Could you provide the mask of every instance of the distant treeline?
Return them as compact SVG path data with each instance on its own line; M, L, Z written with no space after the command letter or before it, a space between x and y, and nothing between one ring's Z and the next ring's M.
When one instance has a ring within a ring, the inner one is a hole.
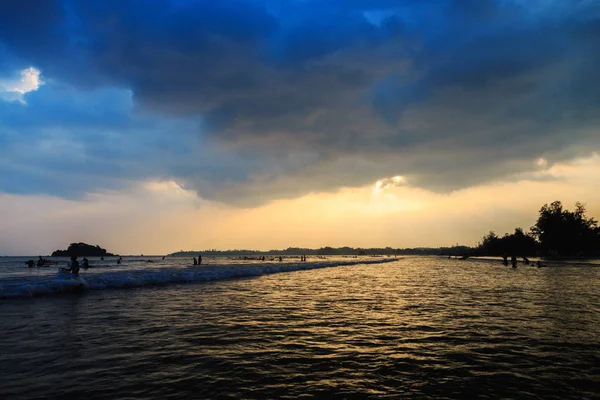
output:
M521 228L516 228L514 232L501 237L491 230L476 247L460 246L433 248L396 248L388 247L382 248L324 247L317 249L291 247L284 250L276 250L262 251L241 249L237 250L221 250L181 251L169 255L194 257L200 254L207 256L290 256L307 255L311 256L356 255L444 255L469 257L474 256L494 256L515 255L519 257L523 256L582 257L600 257L600 228L597 221L587 216L585 206L578 202L573 212L565 209L560 201L555 201L549 205L545 204L540 210L537 222L526 232Z
M554 201L551 205L546 204L540 209L537 221L527 233L520 228L516 228L513 234L506 234L500 238L493 230L483 237L482 241L474 251L465 254L477 256L504 256L502 255L561 257L595 257L600 256L600 228L597 221L587 216L585 206L581 203L576 203L575 210L571 211L565 209L560 201Z
M263 251L238 249L240 250L215 250L189 251L181 251L169 255L172 256L185 256L192 257L201 254L205 256L280 256L307 255L311 256L372 255L436 255L451 254L458 255L474 249L466 246L461 246L437 248L394 248L390 247L380 248L355 248L346 246L337 248L329 247L324 247L317 249L291 247L284 250L273 250Z

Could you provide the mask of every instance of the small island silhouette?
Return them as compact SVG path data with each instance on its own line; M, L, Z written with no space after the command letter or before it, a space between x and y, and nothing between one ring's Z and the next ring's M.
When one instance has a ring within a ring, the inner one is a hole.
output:
M110 256L114 256L114 254L108 252L104 249L97 245L91 245L81 242L77 243L71 243L67 250L57 250L52 253L51 257L69 257L73 255L79 256L100 257Z

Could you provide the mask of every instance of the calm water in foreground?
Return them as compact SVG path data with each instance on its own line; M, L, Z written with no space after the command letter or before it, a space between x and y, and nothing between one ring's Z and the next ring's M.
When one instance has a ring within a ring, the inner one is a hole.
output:
M541 269L522 266L515 270L485 260L463 261L421 257L400 259L387 264L361 264L259 276L219 280L245 274L217 274L218 266L209 267L214 281L185 283L169 278L175 272L138 271L143 263L131 267L131 285L110 285L128 274L125 265L115 272L81 273L98 290L0 299L0 399L75 397L88 399L127 398L396 398L525 398L564 399L599 398L600 390L600 267L565 266ZM18 276L12 271L4 283L6 294L22 290L23 278L39 286L43 276ZM166 279L144 287L158 273Z

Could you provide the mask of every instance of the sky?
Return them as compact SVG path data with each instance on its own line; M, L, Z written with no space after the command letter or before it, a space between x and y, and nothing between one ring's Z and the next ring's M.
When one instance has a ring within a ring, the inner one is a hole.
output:
M491 229L501 234L533 225L540 206L559 199L569 208L578 200L586 204L590 215L600 219L600 0L124 0L12 0L0 2L0 255L47 254L78 240L99 245L120 254L163 254L179 250L343 246L383 246L402 247L474 245Z

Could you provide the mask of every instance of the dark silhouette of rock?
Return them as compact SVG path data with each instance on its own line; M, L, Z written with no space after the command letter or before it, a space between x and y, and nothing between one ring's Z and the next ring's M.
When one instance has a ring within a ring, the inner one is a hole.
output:
M85 243L79 242L81 243L71 243L67 250L57 250L52 253L52 257L69 257L73 255L79 256L100 257L111 256L115 256L111 253L109 253L104 249L97 245L90 245Z

